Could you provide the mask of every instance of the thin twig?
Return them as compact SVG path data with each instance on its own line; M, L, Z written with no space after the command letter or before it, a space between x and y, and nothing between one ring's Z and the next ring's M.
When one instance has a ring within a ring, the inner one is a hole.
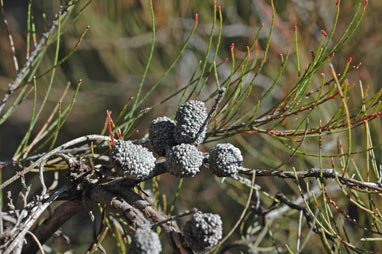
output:
M19 72L19 66L18 61L16 55L15 47L12 34L11 34L9 29L8 22L5 16L4 5L3 0L0 0L1 8L1 13L3 18L3 22L5 26L8 36L11 48L12 55L15 68L16 74ZM1 109L0 111L1 113Z
M19 226L21 227L15 227L18 231L15 236L11 241L8 246L4 254L9 254L18 246L21 241L22 243L24 239L26 234L35 223L42 213L50 206L52 202L56 199L64 192L69 189L68 185L64 185L64 186L52 194L48 200L40 202L38 202L30 212L26 221L23 221L22 225Z
M153 224L150 226L153 228L162 224L166 223L170 221L173 221L181 217L187 216L188 215L193 214L198 212L198 210L197 208L193 208L193 209L187 211L171 216L164 220Z
M61 225L62 225L68 220L78 213L83 210L82 202L78 200L70 200L62 204L57 208L55 210L52 216L45 220L44 223L37 227L33 232L38 238L40 243L43 244L58 230ZM23 249L23 253L27 254L28 253L36 253L38 249L37 244L33 241L28 241L26 245L25 245Z
M39 251L42 253L40 254L45 254L45 253L41 244L39 240L32 232L28 231L27 233L33 238L36 243L37 247L38 245Z
M39 169L39 177L42 187L42 189L41 196L44 197L47 191L47 188L45 184L44 177L44 168L46 161L42 161L44 162L41 162Z
M223 98L224 92L225 92L225 88L220 88L218 91L218 95L213 106L210 111L207 117L199 129L199 130L195 137L194 141L195 143L198 139L200 135L201 135L205 128L209 123L213 116L213 115L216 111Z
M53 110L45 123L31 143L29 145L24 153L23 157L25 158L33 147L40 139L41 136L48 127L54 116L59 108L59 105L62 104L63 100L65 97L70 87L70 82L68 82L66 87L55 107Z
M228 234L221 240L220 245L224 243L233 233L240 224L246 213L250 205L251 197L252 199L253 189L255 188L250 188L250 190L247 201L246 205L241 214L235 225L232 228ZM254 172L252 175L251 186L253 186L255 181L256 174Z
M4 108L10 97L19 86L24 79L26 75L31 68L32 65L39 55L39 54L45 47L48 41L48 39L54 32L58 26L59 20L58 16L63 16L69 11L69 7L70 7L74 4L71 0L65 7L60 9L59 14L61 15L56 15L56 17L53 21L51 26L49 30L43 34L41 39L32 52L23 67L18 73L14 81L8 84L8 90L3 96L2 100L0 102L0 114Z
M297 254L301 252L300 251L301 235L302 221L303 215L303 211L300 211L299 222L298 227L297 238L297 242L296 246L297 244L296 250ZM315 227L312 224L311 228Z
M343 177L342 174L337 173L332 169L324 169L322 170L314 168L307 171L298 171L296 174L292 171L272 171L256 169L252 170L253 169L248 169L240 171L241 174L250 175L254 172L256 173L256 176L262 177L267 176L294 179L296 179L296 175L299 178L311 178L309 177L320 178L321 176L324 178L329 178L333 179L338 178L340 182L350 188L356 188L376 191L378 192L382 192L382 187L377 183L371 182L367 182L356 180L352 178Z
M4 188L13 182L20 178L21 175L25 175L38 165L42 163L43 161L67 148L76 144L88 141L108 141L111 139L110 138L106 136L96 135L87 135L70 141L48 152L39 159L33 163L28 167L19 172L1 184L0 185L0 190Z

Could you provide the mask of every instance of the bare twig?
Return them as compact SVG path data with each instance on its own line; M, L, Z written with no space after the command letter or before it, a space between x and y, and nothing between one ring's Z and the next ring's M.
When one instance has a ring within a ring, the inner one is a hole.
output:
M9 29L8 22L5 16L4 5L3 0L0 0L1 10L1 14L3 18L3 22L5 26L8 36L11 48L12 55L15 68L16 74L19 72L19 66L18 61L16 57L16 54L15 47L12 34L11 34ZM1 109L0 111L1 113Z
M165 220L155 223L151 225L153 227L158 226L162 224L166 223L170 221L173 221L181 217L196 213L198 212L198 209L194 208L193 209L177 214L169 217Z
M282 203L286 205L290 208L296 210L301 211L303 214L310 227L314 229L312 230L316 233L321 233L321 229L316 226L315 227L314 220L306 207L305 207L290 201L283 193L279 192L280 193L277 193L275 197ZM331 238L329 237L331 236L327 235L328 238Z
M31 53L29 58L27 60L22 69L18 72L16 77L14 81L8 84L8 90L3 96L2 100L0 102L0 114L4 108L10 97L19 86L20 85L31 68L32 65L37 58L39 54L45 47L47 43L50 36L55 32L59 22L59 16L63 16L69 11L72 6L73 2L71 0L66 6L60 9L59 13L53 21L51 26L49 30L43 34L39 42Z
M25 153L23 154L23 158L24 158L28 155L30 151L33 147L40 139L41 136L48 127L54 116L59 108L59 105L63 103L62 102L66 95L70 87L70 83L68 81L67 87L66 85L65 89L55 107L51 113L47 120L42 127L38 133L33 140L26 149Z
M38 165L49 158L50 157L55 155L65 149L69 147L77 144L80 143L93 140L94 141L106 141L110 140L110 138L106 136L96 135L87 135L70 141L48 152L33 163L28 167L23 170L17 174L8 179L1 184L0 185L0 190L7 186L13 182L20 178L20 176L25 174L29 172Z
M195 143L198 139L200 135L201 135L205 128L209 123L217 109L223 98L224 92L225 92L225 88L220 88L218 91L218 95L213 106L210 111L207 117L199 129L199 130L194 139L194 141Z
M243 210L239 218L228 234L221 240L220 244L223 244L232 234L240 224L244 217L250 205L250 204L252 197L253 192L253 188L250 188L250 190L247 201L246 205ZM251 186L253 186L255 181L256 174L254 172L252 175Z
M67 190L68 190L68 186L64 184L64 186L52 194L49 199L45 201L37 202L36 204L31 210L28 215L29 215L27 219L19 226L15 226L16 232L16 233L12 238L9 243L4 254L10 254L24 239L26 234L34 224L40 216L51 204L54 200L58 198L61 194Z
M43 224L36 228L33 232L39 240L40 243L43 244L57 231L60 226L64 224L67 220L71 218L79 212L83 210L82 202L78 200L72 200L64 203L57 208L55 210L52 216L46 220ZM28 241L26 245L25 245L23 249L23 253L27 254L28 253L35 253L38 249L38 245L33 241Z
M27 233L31 236L36 243L37 247L38 245L39 251L42 253L40 254L45 254L45 253L41 244L39 240L32 232L28 231Z
M356 180L352 178L343 177L342 174L337 173L332 169L322 169L322 173L320 169L313 168L313 169L306 171L299 171L295 174L293 171L272 171L256 169L252 170L253 169L248 169L240 171L241 174L251 175L253 171L257 174L255 175L261 177L267 176L271 176L282 178L296 179L296 174L299 179L300 178L309 178L313 177L316 178L320 178L320 177L333 179L338 178L340 182L350 188L356 188L376 191L378 192L382 192L382 187L377 183L371 182L367 182Z
M42 189L41 196L44 197L47 191L47 188L45 184L43 170L44 172L44 168L46 161L42 161L44 162L41 162L39 169L39 177L42 187Z

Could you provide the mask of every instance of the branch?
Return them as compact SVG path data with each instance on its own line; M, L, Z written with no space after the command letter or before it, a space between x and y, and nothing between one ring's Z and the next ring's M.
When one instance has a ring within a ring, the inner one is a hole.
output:
M113 208L117 210L127 218L130 223L136 226L141 226L145 224L149 224L150 223L145 217L143 213L124 200L120 198L113 193L99 187L94 187L89 190L89 195L90 199L96 203L98 202L107 206Z
M44 161L45 161L50 157L59 153L63 150L73 145L87 141L109 141L111 137L99 135L87 135L70 141L48 152L33 163L28 167L21 171L5 181L4 183L0 184L0 190L1 190L13 182L20 178L21 175L24 175L29 172L34 168Z
M318 168L314 168L307 171L300 171L295 174L293 171L273 171L254 169L255 170L249 169L245 169L239 172L242 174L251 175L255 172L256 176L262 177L265 176L271 176L283 178L296 179L296 176L301 179L310 177L321 178L333 179L338 178L340 182L350 188L357 188L361 189L372 190L382 192L382 187L380 184L371 182L365 182L357 180L350 178L344 177L340 174L336 172L332 169L323 169L322 172Z
M64 223L78 213L83 210L83 206L81 201L77 200L69 201L64 203L54 210L54 214L49 218L40 226L35 229L33 233L37 238L41 244L44 244ZM32 253L36 253L39 248L36 242L31 237L27 237L27 243L23 249L23 254Z
M135 207L141 211L152 221L156 223L168 220L168 218L157 210L152 205L137 194L132 190L130 189L126 189L119 193L127 202ZM188 254L189 253L195 253L190 249L183 245L183 238L180 230L176 224L170 221L166 223L161 223L160 225L167 237L169 241L172 245L172 247L176 253Z
M10 254L25 238L26 233L31 229L34 224L44 211L50 206L52 202L58 198L61 194L67 190L69 186L65 185L51 195L49 199L45 201L36 202L36 203L27 216L27 219L21 223L18 227L14 226L16 227L11 231L15 232L12 237L12 238L9 242L5 252L3 253L6 254Z

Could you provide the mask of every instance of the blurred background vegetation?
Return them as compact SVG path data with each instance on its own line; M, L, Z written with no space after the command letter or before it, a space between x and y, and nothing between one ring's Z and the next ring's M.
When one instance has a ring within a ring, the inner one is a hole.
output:
M144 70L151 44L151 18L147 0L83 1L74 10L78 13L86 6L83 12L72 24L67 26L61 38L60 59L71 52L88 25L89 30L74 54L57 68L52 92L48 100L48 108L54 108L68 82L72 84L70 93L74 93L76 83L82 78L82 84L72 112L58 137L57 145L85 134L99 133L104 127L107 108L117 115L129 98L136 95L141 76ZM199 25L189 45L175 67L140 109L156 104L188 83L199 61L203 59L207 48L213 13L212 1L181 1L155 0L154 5L156 23L157 41L152 62L144 86L143 95L168 67L185 41L193 26L195 13L199 14ZM331 31L336 10L334 0L293 0L289 1L275 1L276 13L275 26L271 41L267 62L254 83L255 93L260 93L272 83L280 68L280 56L290 50L290 58L286 69L279 82L279 88L274 91L267 103L274 105L298 80L296 64L293 26L297 26L301 65L304 70L312 59L311 52L316 50L321 37L321 30ZM349 57L353 60L352 65L362 61L361 69L349 73L349 80L357 85L360 79L371 95L382 87L382 29L380 19L382 1L370 1L364 19L353 37L331 61L338 72L344 69ZM217 59L218 64L231 57L229 45L235 42L235 55L238 60L245 58L246 46L251 44L260 25L264 24L257 48L260 59L263 55L272 15L269 0L221 0L216 3L222 7L223 21L222 41ZM247 197L238 195L246 188L231 181L220 184L220 180L213 178L209 172L204 172L191 179L186 179L176 206L177 212L196 207L205 212L219 213L223 217L225 233L229 231L239 216ZM268 169L277 166L290 155L290 151L267 135L237 135L230 141L243 149L246 167ZM31 95L0 128L0 159L9 161L28 128L33 100ZM21 65L25 62L27 25L28 1L16 0L5 0L4 4L10 30L14 39L18 60ZM64 226L63 232L71 238L75 254L87 249L90 240L91 225L87 215L81 214ZM293 246L298 223L298 213L290 213L273 223L273 239L263 240L284 250L286 241ZM5 93L8 83L16 76L6 29L1 25L0 34L0 94ZM34 0L31 6L35 19L37 37L41 36L59 8L60 2ZM141 120L132 138L141 138L147 133L149 124L154 117L165 115L172 116L180 98L176 97L157 108ZM262 178L255 181L272 195L281 190L285 193L297 198L298 192L292 181L267 178ZM358 1L343 1L337 30L342 32L350 20ZM159 191L171 201L178 184L177 179L166 175L159 182ZM291 165L302 171L317 166L317 158L298 155L285 167L290 170ZM41 63L41 73L53 65L55 47L50 47ZM381 119L370 122L375 145L381 143ZM315 235L305 248L303 253L322 253L321 241L314 241ZM324 138L325 153L337 150L337 138L332 135ZM40 101L49 83L49 74L38 81L38 92ZM230 74L231 60L219 66L219 74L223 80ZM337 201L349 213L360 218L362 213L355 206ZM305 153L317 153L317 139L306 140ZM217 86L211 78L201 98L206 99ZM354 150L360 150L366 141L354 135ZM377 244L365 243L364 247L377 252L382 250ZM107 239L103 246L113 254L113 239ZM45 110L38 125L42 125L51 111ZM360 100L358 89L354 89L354 103ZM375 151L378 163L382 151L377 147ZM240 239L240 235L237 231L229 241ZM14 172L4 172L4 178L10 177ZM313 87L318 88L321 82L318 78ZM208 143L202 147L206 150L213 146ZM334 35L334 41L339 39L339 33ZM323 70L330 77L329 68ZM329 106L327 117L331 116L331 110ZM63 104L71 102L69 96ZM317 118L313 115L311 120L317 122ZM270 205L271 199L264 203ZM326 115L322 111L321 118Z

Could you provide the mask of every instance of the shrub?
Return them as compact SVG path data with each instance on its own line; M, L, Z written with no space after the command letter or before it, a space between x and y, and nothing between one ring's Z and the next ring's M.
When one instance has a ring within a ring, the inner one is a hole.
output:
M356 58L367 51L369 58L378 57L378 46L362 40L368 33L378 37L378 29L360 28L368 1L294 1L227 1L223 7L211 3L200 1L151 1L72 1L25 1L26 22L17 24L22 15L12 19L11 3L1 3L3 26L0 47L2 84L9 83L0 96L0 188L1 192L0 253L35 253L42 248L52 247L54 252L160 253L191 253L202 251L221 253L248 253L264 250L283 253L342 253L381 252L380 240L381 172L379 165L378 121L373 121L381 116L381 91L375 91L371 81L354 83L358 75L364 79L369 73L352 60L350 53ZM89 226L82 217L76 227L67 229L68 221L83 213L89 214ZM189 16L192 5L200 9L191 26ZM182 16L174 22L169 17L175 13ZM92 232L81 232L92 225ZM207 169L216 175L203 174ZM91 31L86 24L94 22ZM184 216L193 216L186 223Z

